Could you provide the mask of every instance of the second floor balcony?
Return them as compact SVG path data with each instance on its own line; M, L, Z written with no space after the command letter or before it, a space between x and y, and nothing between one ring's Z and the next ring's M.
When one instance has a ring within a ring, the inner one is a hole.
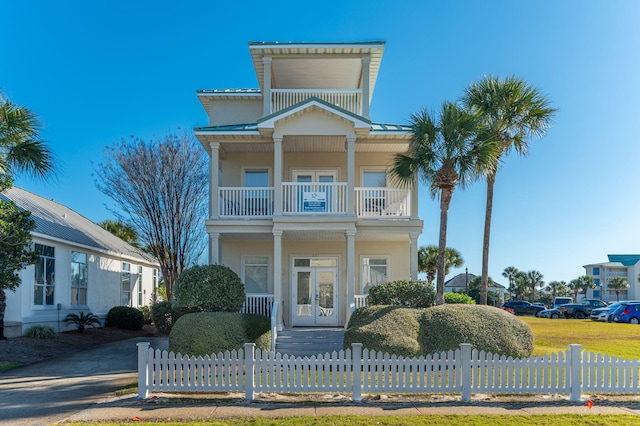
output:
M337 106L352 113L359 115L363 115L363 109L362 100L363 102L362 90L358 89L318 89L314 90L306 89L271 89L271 100L269 113L274 113L283 110L308 99L314 97L333 105Z
M348 186L346 182L324 183L310 183L284 182L280 188L282 204L280 209L275 208L274 187L251 188L243 187L222 187L218 189L219 196L218 215L221 218L263 219L270 218L276 213L284 215L346 215L350 213L347 194ZM394 188L383 188L355 187L354 192L354 201L353 212L358 218L385 219L409 218L411 214L411 193L410 189Z

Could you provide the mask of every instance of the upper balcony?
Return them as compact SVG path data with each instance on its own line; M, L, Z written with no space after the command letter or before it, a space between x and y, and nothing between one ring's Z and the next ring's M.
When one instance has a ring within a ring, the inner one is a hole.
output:
M345 215L349 213L347 198L347 183L343 182L331 183L309 183L283 182L281 190L282 205L280 210L282 215ZM219 196L218 217L229 219L269 219L275 214L274 187L255 188L235 187L222 187L218 189ZM408 219L411 215L411 190L398 188L379 188L359 187L354 189L354 212L357 217L363 219Z
M271 89L271 98L269 114L272 114L290 107L308 99L314 97L331 104L337 106L354 114L363 115L363 93L361 89L315 89L311 90L301 89Z

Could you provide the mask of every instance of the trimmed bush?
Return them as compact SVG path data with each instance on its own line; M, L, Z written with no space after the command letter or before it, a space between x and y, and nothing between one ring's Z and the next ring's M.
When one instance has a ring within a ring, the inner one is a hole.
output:
M168 334L171 330L172 326L174 322L173 317L172 303L168 301L154 302L151 307L151 317L157 331L162 334Z
M436 294L433 285L425 281L419 280L412 281L410 280L399 280L385 283L372 287L369 291L367 298L368 305L389 305L400 306L410 308L425 308L435 305L435 300Z
M105 326L109 327L113 327L131 330L139 330L143 328L144 322L144 316L141 311L135 308L127 306L117 306L110 309L106 317Z
M25 332L24 336L39 339L48 339L57 337L57 334L52 326L40 325L36 324L29 327Z
M223 312L198 312L184 315L177 320L171 330L169 337L169 350L183 355L200 356L241 349L245 343L256 343L256 348L264 350L270 350L270 319L260 315Z
M144 319L144 323L147 324L151 324L152 322L151 314L151 310L150 306L144 306L137 308L142 312Z
M468 295L464 293L444 292L444 298L445 304L476 304L476 302L473 298Z
M416 317L418 310L404 308L397 306L385 306L377 305L357 309L350 318L348 327L345 333L343 345L344 349L350 348L352 343L362 343L364 348L377 351L386 352L403 356L418 356L422 353L418 342L419 324Z
M534 342L533 333L528 325L516 317L500 309L482 305L443 305L423 310L417 319L420 324L419 343L424 353L432 353L457 349L460 343L470 343L478 350L521 358L530 356L533 350Z
M245 292L244 285L237 274L227 267L222 265L200 265L187 269L180 274L176 281L174 288L174 294L177 306L191 308L196 308L201 311L210 312L239 312L245 300Z

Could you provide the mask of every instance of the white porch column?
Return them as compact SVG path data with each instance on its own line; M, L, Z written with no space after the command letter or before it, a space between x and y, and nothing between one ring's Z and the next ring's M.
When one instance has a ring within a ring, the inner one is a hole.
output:
M355 146L356 136L352 134L350 135L346 135L346 145L347 157L346 161L347 181L347 214L355 214Z
M282 196L283 154L282 147L283 135L273 135L274 143L274 175L273 179L274 189L274 215L280 215L282 212Z
M410 235L410 268L411 280L418 280L418 238L419 234L416 232L412 232Z
M285 303L283 299L282 282L282 273L283 269L282 260L282 235L283 231L278 229L273 229L273 239L274 243L273 256L274 261L273 268L273 278L274 300L279 302L281 308L281 314L277 319L277 329L282 331L283 325L282 317L283 319Z
M220 264L220 248L219 243L220 233L209 233L209 264Z
M210 142L209 182L209 218L212 219L219 217L219 175L218 171L219 169L219 153L220 143L214 142Z
M369 76L369 72L371 60L371 57L361 57L362 67L362 115L370 120L369 102L370 96L370 92L369 83L370 85Z
M272 57L263 57L262 60L264 68L264 72L263 103L263 116L271 115L271 69Z
M355 247L355 242L356 230L346 230L347 248L347 262L346 266L347 282L347 300L346 323L348 323L350 316L350 304L355 302L355 278L356 270Z

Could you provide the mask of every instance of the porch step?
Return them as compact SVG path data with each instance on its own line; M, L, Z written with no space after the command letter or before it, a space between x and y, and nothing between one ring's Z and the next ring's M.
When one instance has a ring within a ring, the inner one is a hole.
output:
M344 329L340 328L308 328L296 328L283 330L278 332L276 344L276 351L284 354L302 357L341 351L343 346Z

